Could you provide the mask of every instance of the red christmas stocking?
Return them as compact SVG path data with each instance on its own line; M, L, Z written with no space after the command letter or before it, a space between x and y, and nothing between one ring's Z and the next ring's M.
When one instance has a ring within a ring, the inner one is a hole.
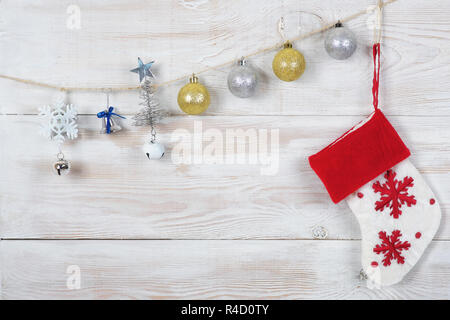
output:
M322 181L333 201L337 203L345 199L359 221L362 237L362 266L371 281L380 285L391 285L400 281L417 262L433 238L440 224L441 211L433 193L417 170L408 159L410 152L394 129L377 106L378 102L378 72L375 68L374 87L374 100L375 112L324 149L309 158L310 165ZM379 54L379 45L374 45L374 59Z

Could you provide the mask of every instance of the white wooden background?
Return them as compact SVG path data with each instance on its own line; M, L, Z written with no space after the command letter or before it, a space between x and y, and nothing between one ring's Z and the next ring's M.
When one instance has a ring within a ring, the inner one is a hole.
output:
M181 114L176 104L176 93L184 81L160 90L160 99L173 116L160 126L161 137L168 145L172 131L180 127L192 131L194 120L201 120L205 128L280 129L280 168L276 176L263 176L256 165L173 164L169 154L163 161L148 162L139 150L148 130L127 125L125 131L111 137L98 134L100 122L94 115L105 105L105 94L73 92L69 97L79 110L80 139L63 147L74 168L69 177L52 176L49 167L54 160L55 148L38 134L37 108L52 101L56 91L0 80L1 143L0 170L0 297L4 299L25 298L263 298L358 298L450 298L450 123L450 1L401 0L385 8L382 65L381 103L386 114L412 151L412 160L434 190L443 210L441 227L425 255L400 285L371 291L360 278L360 235L358 223L345 203L334 205L307 163L307 158L371 112L372 61L370 54L372 34L367 25L367 15L347 24L358 36L358 50L349 61L333 61L323 50L323 34L295 44L306 55L307 70L300 80L288 84L277 80L270 70L274 51L251 59L260 71L261 84L256 98L241 100L233 97L226 89L227 67L205 74L200 79L211 91L212 105L204 115L194 117ZM66 86L123 86L137 84L137 76L127 71L135 66L137 55L145 60L156 59L155 72L160 82L232 59L280 41L276 28L279 17L286 16L288 37L309 31L374 4L373 0L295 0L273 1L247 0L173 0L169 1L111 0L1 0L0 5L0 73ZM131 115L138 110L137 92L112 94L111 102L122 114ZM77 4L81 10L81 30L72 30L66 27L68 5ZM68 290L66 269L73 264L81 268L81 289ZM311 229L318 224L330 232L327 240L313 240Z

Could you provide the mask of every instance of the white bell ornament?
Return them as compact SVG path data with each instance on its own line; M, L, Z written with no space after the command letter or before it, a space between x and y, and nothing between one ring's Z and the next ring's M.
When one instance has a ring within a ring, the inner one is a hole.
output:
M155 141L148 141L150 142L146 142L143 146L143 150L145 154L149 160L157 160L161 159L164 155L165 153L165 149L164 145Z

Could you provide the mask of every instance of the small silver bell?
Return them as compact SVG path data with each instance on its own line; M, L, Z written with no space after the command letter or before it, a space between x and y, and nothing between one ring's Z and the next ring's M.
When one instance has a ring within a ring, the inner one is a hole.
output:
M69 161L65 160L63 154L61 153L57 155L58 159L53 165L53 171L59 176L63 175L67 175L70 171L70 165Z
M110 128L108 133L107 125L107 121L109 121L105 118L102 118L102 128L100 132L100 133L105 134L113 133L122 130L122 127L119 125L118 120L114 119L114 117L112 117L109 119L110 123Z

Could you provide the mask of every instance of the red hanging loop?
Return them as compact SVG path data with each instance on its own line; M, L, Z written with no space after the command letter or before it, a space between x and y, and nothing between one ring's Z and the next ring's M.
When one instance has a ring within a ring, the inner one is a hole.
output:
M372 89L373 99L373 105L376 111L378 108L378 99L379 85L380 65L380 43L377 43L373 45L373 54L374 68L373 85Z

